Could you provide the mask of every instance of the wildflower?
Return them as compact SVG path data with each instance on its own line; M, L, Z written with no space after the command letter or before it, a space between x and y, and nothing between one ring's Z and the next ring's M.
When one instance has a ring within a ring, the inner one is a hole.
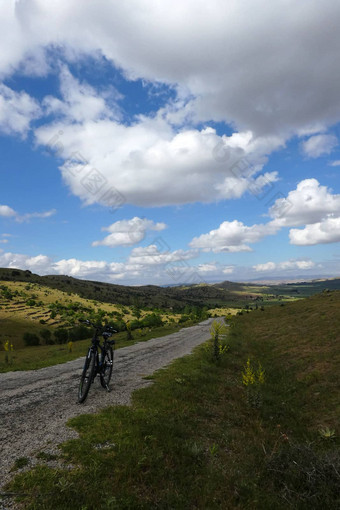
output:
M260 384L263 384L265 381L265 372L260 362L259 362L258 366L257 375L257 379Z
M335 430L328 427L324 427L319 429L319 433L321 437L322 438L326 440L333 439L336 437Z
M247 386L255 384L256 381L255 374L252 368L250 363L250 359L248 358L245 368L245 370L242 374L243 385Z

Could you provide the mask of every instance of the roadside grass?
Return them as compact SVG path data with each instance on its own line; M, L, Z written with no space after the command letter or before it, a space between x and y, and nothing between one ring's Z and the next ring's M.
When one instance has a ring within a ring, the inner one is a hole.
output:
M90 346L91 338L79 341L72 343L72 352L70 352L67 344L59 344L39 346L33 346L15 350L9 354L9 363L5 362L6 351L0 351L0 373L12 371L30 370L34 370L70 361L86 355L88 346ZM116 342L115 348L117 349L140 342L144 342L153 338L158 338L178 331L184 327L193 325L192 321L182 324L173 323L167 326L152 328L151 331L144 331L141 333L137 331L133 331L133 340L126 340L126 332L122 332L115 334L114 338Z
M197 348L192 355L178 360L152 377L154 385L134 393L132 406L109 407L96 415L81 415L68 423L79 432L80 438L66 442L62 447L65 469L52 469L42 464L30 471L19 473L8 487L10 491L25 494L19 498L27 509L182 509L186 508L201 509L320 509L340 507L340 430L339 426L340 318L340 292L331 292L289 304L251 312L234 318L226 343L231 347L214 362L212 341ZM259 362L265 371L262 384L247 387L241 382L247 362L256 369ZM250 389L257 398L249 399Z

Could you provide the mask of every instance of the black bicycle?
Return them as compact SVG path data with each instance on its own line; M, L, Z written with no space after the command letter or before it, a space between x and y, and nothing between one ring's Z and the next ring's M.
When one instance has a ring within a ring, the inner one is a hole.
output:
M108 386L112 375L113 365L113 347L116 341L108 339L117 331L109 326L96 325L88 320L83 321L83 323L94 327L95 331L92 340L92 344L89 348L85 361L79 385L78 394L78 402L80 403L84 402L87 397L90 387L94 380L97 374L99 374L102 387L110 391ZM104 340L102 346L100 343L100 336L102 336Z

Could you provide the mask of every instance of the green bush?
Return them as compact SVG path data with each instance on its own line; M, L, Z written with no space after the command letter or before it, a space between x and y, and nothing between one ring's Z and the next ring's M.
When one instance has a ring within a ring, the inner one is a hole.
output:
M52 345L54 344L54 340L52 338L52 334L50 330L46 328L42 330L41 329L40 334L41 338L43 339L46 345Z
M92 336L92 329L89 328L84 325L79 325L74 327L68 331L68 336L70 341L77 341L86 339Z
M28 332L27 332L23 334L23 339L26 346L36 346L40 344L40 342L39 338L36 334Z
M63 328L59 328L61 329L57 329L54 334L56 339L57 343L62 344L66 343L68 340L68 333L67 329Z

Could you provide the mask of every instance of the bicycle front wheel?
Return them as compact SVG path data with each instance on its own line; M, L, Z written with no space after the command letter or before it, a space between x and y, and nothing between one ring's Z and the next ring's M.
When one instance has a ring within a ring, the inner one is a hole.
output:
M100 376L100 380L102 387L108 389L108 385L110 381L112 375L113 365L113 351L112 347L108 347L105 351L102 368L101 371Z
M80 403L84 402L87 396L92 382L94 377L95 365L95 354L93 350L89 349L85 362L78 389L78 402Z

